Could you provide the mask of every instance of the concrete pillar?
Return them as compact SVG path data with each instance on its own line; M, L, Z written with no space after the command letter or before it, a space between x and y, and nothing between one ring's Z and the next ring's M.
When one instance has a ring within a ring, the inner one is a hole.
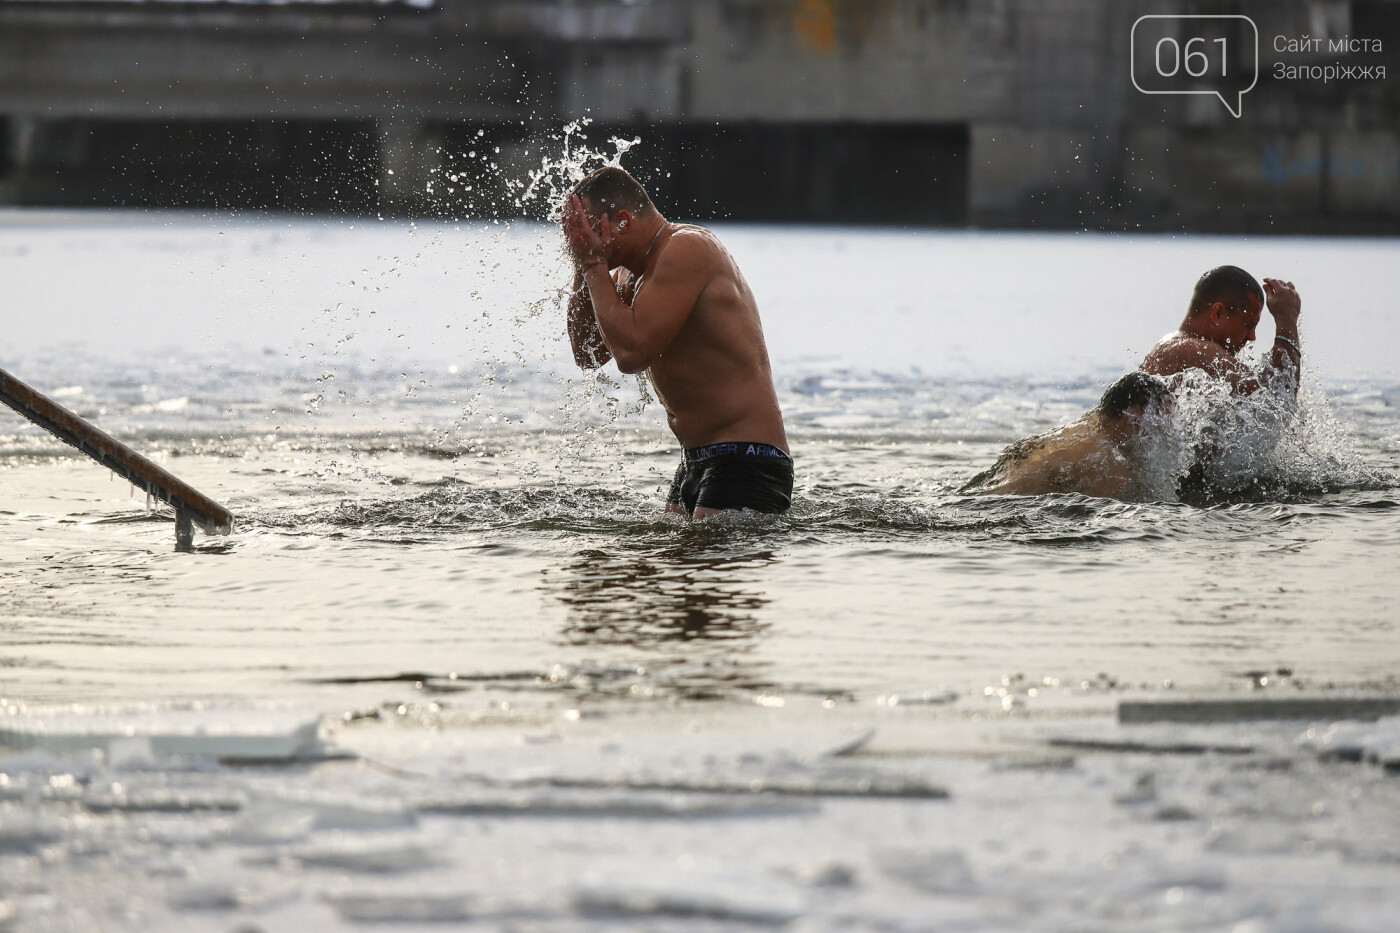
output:
M33 117L21 114L10 117L9 124L7 160L17 175L25 174L34 162L37 133L37 124Z
M0 146L4 147L0 154L0 204L12 204L21 203L25 179L34 160L36 128L34 119L25 115L12 115L0 122Z
M378 181L378 204L381 212L395 214L429 214L444 200L445 190L441 174L442 160L440 140L430 132L423 121L412 119L387 119L377 121L377 143L379 163Z

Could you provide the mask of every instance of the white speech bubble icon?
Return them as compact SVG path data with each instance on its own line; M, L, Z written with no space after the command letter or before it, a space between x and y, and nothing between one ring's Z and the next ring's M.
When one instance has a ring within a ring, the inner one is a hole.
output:
M1212 95L1218 98L1235 118L1241 118L1243 97L1258 84L1258 28L1250 17L1237 14L1188 14L1180 15L1154 14L1141 16L1134 22L1130 36L1130 71L1134 87L1141 93L1152 95ZM1236 76L1229 73L1228 38L1222 37L1190 36L1183 42L1173 35L1163 35L1154 46L1151 66L1157 78L1188 84L1209 84L1209 87L1144 87L1139 74L1138 29L1146 21L1169 21L1180 23L1201 20L1238 20L1248 24L1252 39L1249 84L1238 91L1229 86L1222 91L1220 84L1242 84L1243 74ZM1220 45L1220 68L1218 72L1211 71L1213 44ZM1193 62L1201 66L1201 70L1193 70ZM1191 48L1195 43L1201 43L1201 48Z

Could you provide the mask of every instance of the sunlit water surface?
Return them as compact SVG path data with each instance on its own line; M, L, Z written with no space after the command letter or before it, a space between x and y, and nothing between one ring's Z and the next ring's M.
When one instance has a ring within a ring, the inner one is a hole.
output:
M554 231L535 225L421 225L197 216L12 212L0 215L0 262L11 296L0 363L231 507L237 523L229 538L197 537L195 554L174 553L170 516L14 416L0 430L0 694L15 704L271 701L311 706L331 722L405 720L441 727L679 711L724 719L742 736L746 709L872 710L898 696L977 716L1072 713L1081 699L1258 690L1394 688L1397 668L1400 407L1397 325L1386 303L1399 290L1400 246L1390 241L1190 239L719 227L759 296L798 473L794 509L782 517L741 516L690 526L662 516L661 501L679 455L657 403L631 378L571 370L558 311L565 270ZM1196 274L1224 261L1297 282L1311 367L1284 454L1258 453L1231 494L1211 504L962 496L957 490L1010 442L1075 417L1176 322Z
M1390 675L1395 608L1397 385L1390 367L1398 326L1373 316L1379 297L1339 304L1335 292L1392 294L1398 248L1389 242L1132 238L721 228L760 295L799 473L793 512L689 527L662 518L659 504L679 454L655 404L631 377L590 377L569 368L557 311L564 267L553 231L530 224L471 226L36 213L7 214L0 241L18 319L0 341L5 365L226 502L239 518L229 540L201 539L196 556L171 554L169 518L15 417L3 440L5 596L13 649L7 691L33 701L289 695L331 709L346 703L344 680L413 674L472 677L543 703L577 701L541 672L602 669L643 675L587 677L588 699L731 698L798 691L834 696L944 687L972 692L1014 673L1080 683L1105 673L1126 684L1224 686L1251 670L1290 667L1298 678L1355 683ZM1304 392L1310 456L1206 509L1170 501L1129 504L1076 497L974 498L955 491L1009 442L1078 415L1175 320L1195 269L1228 259L1293 278L1303 295L1312 369ZM1146 276L1162 278L1161 298L1143 299Z

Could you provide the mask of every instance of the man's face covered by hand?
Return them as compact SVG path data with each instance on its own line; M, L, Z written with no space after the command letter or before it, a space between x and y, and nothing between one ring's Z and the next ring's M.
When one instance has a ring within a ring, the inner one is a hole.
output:
M599 212L593 204L573 193L565 204L561 217L561 224L576 263L584 266L601 261L611 265L611 243L614 232L611 225L611 218L605 213Z

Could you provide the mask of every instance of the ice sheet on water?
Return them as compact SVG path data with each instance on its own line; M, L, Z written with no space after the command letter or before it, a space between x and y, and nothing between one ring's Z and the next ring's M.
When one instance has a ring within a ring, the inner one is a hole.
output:
M277 801L253 800L229 829L228 838L231 842L247 845L273 845L289 843L303 839L310 835L316 824L316 815L314 811L294 808Z
M0 805L0 855L18 853L28 853L63 838L66 828L64 821L51 815L29 811L15 804Z
M939 800L950 796L946 788L919 775L882 774L868 767L846 771L818 769L781 769L728 775L717 774L700 777L673 777L640 775L620 777L615 785L635 790L727 794L764 794L801 797L842 797L893 798ZM591 782L576 782L571 779L561 778L555 780L559 786L610 786Z
M1400 698L1387 694L1358 694L1337 692L1328 694L1234 695L1121 701L1118 706L1118 719L1121 724L1194 724L1296 720L1309 721L1375 720L1400 713Z
M370 892L358 891L352 892L329 893L324 898L344 920L360 923L439 923L466 922L477 918L474 897L431 890L415 892L395 891Z
M43 749L31 748L26 750L0 758L0 775L6 775L0 782L0 799L23 794L23 789L37 782L48 784L50 775L63 775L75 782L83 780L100 768L101 762L90 758L86 760L69 756L61 757Z
M229 840L246 845L288 845L303 841L315 833L386 832L411 830L418 825L417 813L401 800L382 800L366 795L307 793L284 788L276 791L253 794L227 831Z
M1120 728L1093 732L1087 730L1049 737L1046 743L1057 748L1095 752L1198 755L1209 754L1244 755L1255 751L1256 743L1240 736L1221 736L1218 732L1203 736L1184 729L1158 726L1141 729Z
M643 877L625 884L612 878L586 876L575 885L570 898L575 911L584 916L615 918L674 918L727 921L770 926L784 926L802 915L805 904L799 892L791 887L749 877L707 877L697 874L684 879L663 880Z
M299 865L307 867L376 874L388 874L412 872L444 863L447 859L430 845L402 835L386 838L380 835L368 837L349 832L325 834L316 840L253 855L246 860L249 865Z
M148 787L129 787L128 783L110 785L106 788L94 788L86 790L82 797L83 806L91 812L164 813L183 813L195 811L210 811L233 812L240 810L246 802L242 794L227 788L195 789L162 786Z
M230 760L288 760L315 755L321 751L319 736L320 716L311 710L278 706L225 706L206 704L167 706L141 704L124 707L73 706L51 707L10 706L0 712L0 746L61 752L95 749L103 751L110 763L137 767L156 756L196 756Z
M288 886L258 884L251 879L243 879L239 881L217 880L193 881L172 885L166 896L166 903L173 909L183 911L207 911L264 910L276 904L293 900L297 897L297 892Z
M417 824L417 816L400 801L377 799L366 795L315 793L290 789L271 794L258 801L259 806L273 812L277 811L307 813L311 814L311 828L315 830L381 830L409 828Z
M419 812L469 816L574 816L646 819L668 818L681 819L782 815L817 812L816 803L768 794L719 794L676 792L652 792L602 787L582 789L477 790L423 798L416 805Z
M721 733L693 732L680 736L631 736L570 742L571 753L563 767L555 742L526 741L506 746L474 747L470 736L441 734L433 762L403 755L404 748L374 742L385 734L343 732L338 739L370 760L381 761L403 770L429 774L460 789L451 794L428 794L420 798L422 809L528 812L534 807L565 812L581 806L625 816L624 811L676 816L720 815L747 812L787 812L799 803L824 798L890 798L941 800L950 794L944 784L920 768L846 757L870 740L871 730L863 728L793 730L789 735L766 736L764 742L748 748Z
M848 888L859 884L859 873L856 868L847 862L835 859L823 859L818 861L795 866L788 873L791 878L803 886L818 888Z
M949 893L970 893L977 887L972 872L962 851L954 848L895 848L878 851L875 857L876 863L885 874L926 893L942 894Z
M1393 770L1400 770L1400 716L1389 716L1370 723L1358 722L1335 722L1322 727L1311 727L1300 739L1300 745L1326 755L1379 764Z

